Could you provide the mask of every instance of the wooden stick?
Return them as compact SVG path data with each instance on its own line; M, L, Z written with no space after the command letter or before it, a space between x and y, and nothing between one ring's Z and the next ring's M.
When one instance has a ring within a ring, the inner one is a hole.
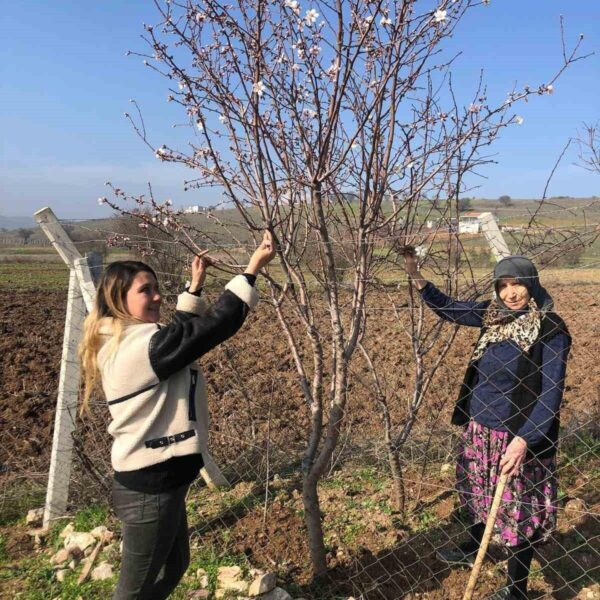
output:
M103 533L100 539L97 543L94 549L90 555L83 569L77 582L78 586L85 582L89 575L96 558L100 551L106 540L105 534Z
M508 478L508 474L502 474L498 483L496 489L492 505L490 509L484 532L466 590L462 600L471 600L478 578L484 558L486 554L489 543L502 497Z

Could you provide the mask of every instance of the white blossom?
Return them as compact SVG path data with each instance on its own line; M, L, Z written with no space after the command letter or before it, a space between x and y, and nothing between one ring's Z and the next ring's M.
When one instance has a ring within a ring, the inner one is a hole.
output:
M101 205L105 204L107 201L106 197L99 197L98 200L98 204Z
M197 12L195 16L195 19L197 23L200 23L204 21L206 17L205 13Z
M353 142L351 146L351 150L356 150L360 147L358 143L359 142L355 142L357 141Z
M148 229L148 227L149 227L147 223L139 223L138 226L141 229Z
M260 79L259 81L253 84L253 93L257 94L260 98L263 94L266 88L262 81Z
M415 167L415 165L414 161L412 161L408 163L404 166L408 169L412 169L411 170Z
M434 18L437 23L445 21L447 12L446 10L438 9L434 14Z
M549 85L546 85L545 89L548 94L552 94L553 92L553 85L551 84L547 84Z
M339 61L340 60L336 59L335 60L326 71L327 76L333 79L334 79L339 70Z
M180 90L183 90L185 86L185 83L183 82L179 82L178 86Z
M223 115L219 115L219 121L224 124L227 120L225 116Z
M523 117L517 115L515 118L515 123L518 125L522 125L524 121Z
M311 9L307 11L306 12L304 19L307 26L312 26L316 21L319 16L319 14L315 9Z
M204 128L202 123L201 120L197 120L196 123L196 125L199 131L203 131Z
M168 206L172 206L173 203L171 199L168 199L165 201L165 205Z
M392 20L385 16L383 16L380 20L380 25L383 26L390 25L392 24Z
M471 105L470 103L469 109L468 109L470 113L475 113L475 114L480 112L482 108L481 104L476 104L472 103Z
M373 21L373 17L374 16L370 15L365 18L365 23L367 24L369 24Z
M155 155L158 159L162 158L166 155L167 151L166 152L166 148L164 145L162 146L156 150Z
M288 9L289 8L297 14L298 14L300 10L298 1L296 0L286 0L285 5Z
M422 259L426 256L427 252L426 248L422 246L419 246L415 247L415 253L417 257L417 258Z

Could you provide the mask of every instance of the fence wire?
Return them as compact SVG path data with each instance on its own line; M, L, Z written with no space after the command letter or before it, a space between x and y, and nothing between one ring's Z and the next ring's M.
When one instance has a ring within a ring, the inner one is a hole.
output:
M509 440L472 424L466 429L450 426L450 416L480 328L462 327L435 376L408 437L393 447L402 474L393 471L378 395L383 391L391 417L390 436L397 440L410 415L412 366L409 315L405 289L398 289L394 307L381 295L367 308L378 315L363 343L371 353L381 379L379 392L371 381L368 363L357 354L349 376L348 404L341 438L318 490L328 565L328 575L317 585L313 584L304 516L301 463L311 419L298 388L295 370L267 301L261 305L238 335L200 360L208 385L211 454L232 486L216 492L197 479L188 496L188 512L193 552L207 552L277 573L281 582L299 597L382 599L462 599L470 569L453 563L452 553L473 554L464 550L475 524L485 521L498 476L498 461ZM518 405L525 414L520 425L537 444L558 442L558 454L528 459L508 488L475 596L487 598L505 586L508 569L523 546L535 540L528 590L531 598L572 598L598 584L600 564L600 383L598 376L599 284L551 286L557 313L564 316L574 344L568 357L556 337L541 343L538 362L525 379L519 376L516 343L493 338L474 368L470 385L471 419L502 432L515 413L500 400L518 390L540 396L545 412ZM13 342L11 359L3 358L1 376L5 385L0 448L0 513L4 522L44 502L65 307L64 293L30 295L27 291L10 304L3 298L2 334ZM91 414L81 420L72 406L66 409L73 425L72 444L75 462L62 483L69 491L69 512L108 501L111 487L110 438L105 429L110 418L103 397L94 397ZM449 320L473 316L472 307L443 304L437 309ZM33 317L38 330L26 334L21 319L26 312L43 314ZM559 438L551 433L555 410L553 402L561 402ZM50 339L45 339L43 325L60 331ZM438 318L428 311L425 322L433 324ZM397 505L400 488L404 497L402 509ZM509 354L497 354L502 343Z

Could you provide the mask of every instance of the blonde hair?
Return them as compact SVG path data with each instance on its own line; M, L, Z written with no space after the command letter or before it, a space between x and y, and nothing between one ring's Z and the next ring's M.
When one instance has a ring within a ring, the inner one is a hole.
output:
M126 309L126 296L136 275L141 272L149 272L156 278L155 272L146 263L135 261L115 261L107 266L99 282L95 300L94 308L85 320L83 338L79 348L80 363L83 371L84 387L83 399L80 411L81 415L89 411L89 401L91 394L100 385L100 375L97 362L97 354L104 343L100 331L103 325L110 325L111 330L110 353L114 352L118 346L123 330L125 321L136 321Z

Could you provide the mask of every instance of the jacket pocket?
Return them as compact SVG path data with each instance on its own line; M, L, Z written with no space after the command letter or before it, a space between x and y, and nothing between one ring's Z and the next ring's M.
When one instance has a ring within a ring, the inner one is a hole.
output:
M190 421L197 421L196 412L196 407L195 400L196 390L198 378L198 371L195 369L190 369L190 376L189 399L189 404L188 417Z

